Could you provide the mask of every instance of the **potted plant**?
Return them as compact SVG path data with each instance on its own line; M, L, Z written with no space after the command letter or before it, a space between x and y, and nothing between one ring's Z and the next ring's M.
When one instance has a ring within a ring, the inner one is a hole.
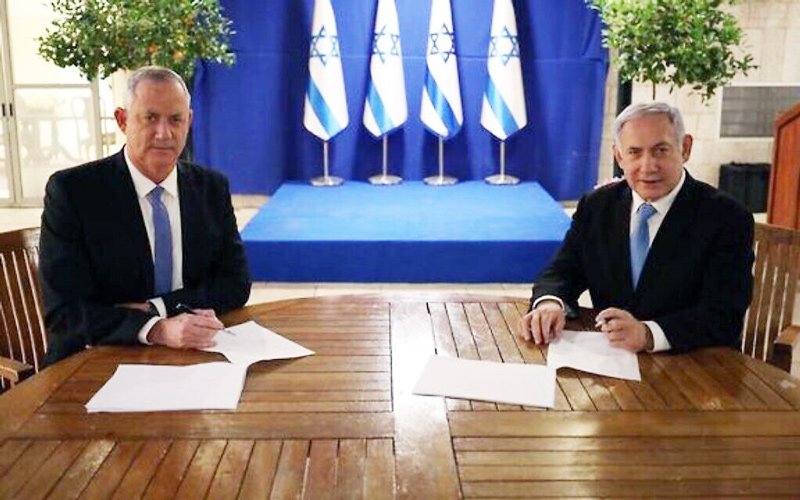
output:
M714 94L717 88L726 84L739 72L745 74L756 67L750 54L737 57L733 50L742 42L743 34L735 17L720 8L726 4L734 5L735 0L587 0L591 7L599 12L605 25L602 35L604 44L612 50L612 59L617 69L620 81L651 81L654 99L657 84L668 84L670 91L688 85L701 96L702 101L707 102Z
M46 59L61 67L76 67L86 79L105 78L119 70L132 70L141 66L155 64L171 68L190 82L198 59L215 61L231 66L236 58L230 51L231 21L224 16L217 0L53 0L52 8L57 17L53 24L39 39L39 53Z

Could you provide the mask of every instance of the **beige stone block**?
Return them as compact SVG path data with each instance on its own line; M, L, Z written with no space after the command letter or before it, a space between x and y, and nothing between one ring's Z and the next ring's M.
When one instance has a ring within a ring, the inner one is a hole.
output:
M695 129L695 134L699 139L712 140L716 140L719 135L719 116L717 111L715 108L713 112L709 112L698 115L697 125Z
M782 78L785 54L784 50L786 38L786 29L779 28L771 30L765 30L764 35L762 55L760 63L760 71L761 81L766 82L779 82Z
M798 28L787 30L783 53L783 68L781 81L786 82L800 82L800 27L796 27ZM800 16L800 8L797 15Z

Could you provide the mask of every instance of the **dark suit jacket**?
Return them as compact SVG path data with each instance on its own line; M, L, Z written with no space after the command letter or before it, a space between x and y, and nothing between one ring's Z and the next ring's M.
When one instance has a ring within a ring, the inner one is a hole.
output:
M122 152L110 157L55 173L48 182L45 195L40 246L40 272L49 342L45 363L51 363L81 350L87 345L110 344L136 344L138 332L152 314L116 306L128 302L141 302L154 297L153 260L136 192ZM178 165L178 184L181 216L184 288L162 296L169 315L174 314L176 304L181 303L200 308L212 308L219 314L243 305L249 297L250 283L243 247L237 228L227 181L221 174L186 163Z
M577 307L577 297L588 288L595 308L617 307L629 311L639 320L653 320L660 325L675 352L710 345L737 345L741 335L744 315L751 299L754 225L752 216L738 204L712 187L694 179L687 172L686 180L664 220L650 249L636 291L632 287L629 231L632 194L626 182L600 188L581 199L561 249L535 282L532 302L543 295L556 295L572 307Z

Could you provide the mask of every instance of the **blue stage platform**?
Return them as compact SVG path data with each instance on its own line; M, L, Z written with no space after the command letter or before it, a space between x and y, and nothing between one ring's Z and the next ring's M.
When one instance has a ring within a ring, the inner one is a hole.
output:
M242 232L253 280L261 281L284 281L289 282L530 283L557 250L569 225L569 220L562 208L538 183L524 183L514 186L490 186L477 180L446 187L431 187L419 182L405 182L396 186L375 186L349 180L341 187L319 188L297 182L283 184Z

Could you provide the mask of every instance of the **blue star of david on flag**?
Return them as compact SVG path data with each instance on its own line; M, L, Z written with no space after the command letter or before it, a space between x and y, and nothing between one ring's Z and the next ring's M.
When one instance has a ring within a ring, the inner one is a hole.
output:
M505 25L500 36L490 36L490 48L489 57L500 57L505 66L512 57L520 58L518 36L512 34L508 29Z
M440 31L437 33L430 33L431 46L429 54L433 55L440 54L446 64L451 56L455 56L456 52L455 37L454 30L449 29L447 25L443 24ZM442 47L438 46L441 41L442 43Z
M338 36L327 34L325 26L321 26L317 34L311 36L310 54L309 58L319 58L323 65L327 65L328 59L336 57L340 57Z
M400 56L400 36L396 33L386 33L387 26L385 25L381 27L380 31L376 31L373 36L373 50L372 54L376 55L380 58L381 62L385 62L388 56Z

